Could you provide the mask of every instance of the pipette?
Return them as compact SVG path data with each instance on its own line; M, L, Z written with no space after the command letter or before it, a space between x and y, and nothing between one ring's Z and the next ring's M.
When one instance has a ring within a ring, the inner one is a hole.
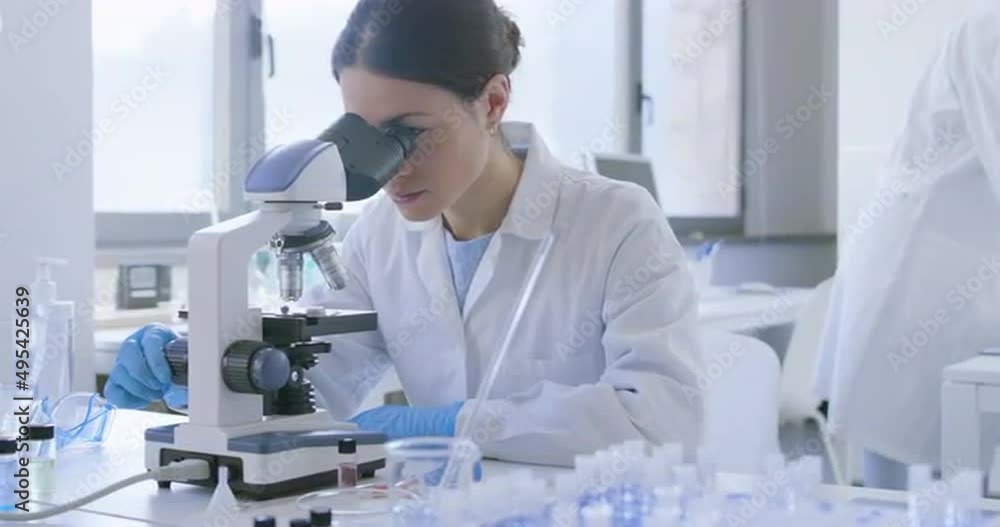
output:
M466 404L472 404L471 410L457 436L458 440L470 438L472 428L481 410L483 401L487 399L497 379L505 358L511 346L513 339L536 285L537 281L554 241L554 234L549 234L543 241L534 258L528 278L522 287L517 304L500 349L493 359L487 375L483 380L474 399ZM453 486L461 471L460 463L463 456L459 449L454 449L449 456L441 483L441 488Z

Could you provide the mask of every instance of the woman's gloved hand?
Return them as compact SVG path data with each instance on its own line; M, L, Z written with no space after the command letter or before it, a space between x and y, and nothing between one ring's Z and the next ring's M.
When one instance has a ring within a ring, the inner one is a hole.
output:
M382 432L386 434L390 440L412 437L451 437L455 435L456 420L464 402L459 402L443 407L423 408L391 405L378 407L361 413L349 420L358 426L361 430Z
M171 383L171 374L165 351L167 345L179 336L163 324L152 324L143 327L128 337L119 348L116 360L104 389L104 395L106 399L120 408L139 409L144 408L154 401L165 399L171 407L181 407L187 405L187 388Z

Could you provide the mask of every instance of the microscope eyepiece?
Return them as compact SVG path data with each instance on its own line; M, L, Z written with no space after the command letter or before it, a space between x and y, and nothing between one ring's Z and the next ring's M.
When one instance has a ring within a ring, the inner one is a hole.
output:
M373 126L360 116L352 113L346 113L318 136L318 140L335 144L344 163L347 182L347 201L355 201L365 199L373 195L392 179L402 166L407 157L414 151L417 138L422 131L407 127L398 127L383 131Z

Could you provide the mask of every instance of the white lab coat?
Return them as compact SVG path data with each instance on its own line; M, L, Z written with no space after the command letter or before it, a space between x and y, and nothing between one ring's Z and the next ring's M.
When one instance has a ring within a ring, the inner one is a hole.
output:
M830 400L830 427L852 444L907 463L940 463L941 370L947 365L973 356L985 347L1000 344L1000 80L1000 8L991 3L957 27L917 87L903 135L897 142L881 182L879 195L847 232L847 248L836 278L817 371L817 394Z
M471 435L486 456L523 462L570 465L575 454L591 452L628 439L647 439L656 443L682 440L690 449L700 438L701 400L692 398L701 357L694 334L697 315L696 291L681 248L658 205L643 188L560 165L530 124L506 123L501 130L512 144L528 146L524 169L506 218L488 246L474 277L462 313L457 307L440 219L420 223L405 221L389 198L381 197L359 218L345 238L342 255L353 279L349 288L334 293L324 287L311 290L304 302L336 308L373 309L378 313L379 331L333 338L334 349L309 374L327 408L339 419L350 417L390 366L394 366L409 402L416 407L445 405L474 397L494 353L498 352L531 262L546 236L554 235L554 242L503 369ZM466 404L458 416L458 429L466 423L472 405Z

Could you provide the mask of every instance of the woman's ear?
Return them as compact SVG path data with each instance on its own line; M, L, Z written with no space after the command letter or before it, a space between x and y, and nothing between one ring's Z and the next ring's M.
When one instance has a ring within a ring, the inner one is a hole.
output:
M485 84L480 98L481 102L481 107L484 111L484 120L487 130L494 134L503 119L509 104L511 87L509 76L502 74L496 74Z

